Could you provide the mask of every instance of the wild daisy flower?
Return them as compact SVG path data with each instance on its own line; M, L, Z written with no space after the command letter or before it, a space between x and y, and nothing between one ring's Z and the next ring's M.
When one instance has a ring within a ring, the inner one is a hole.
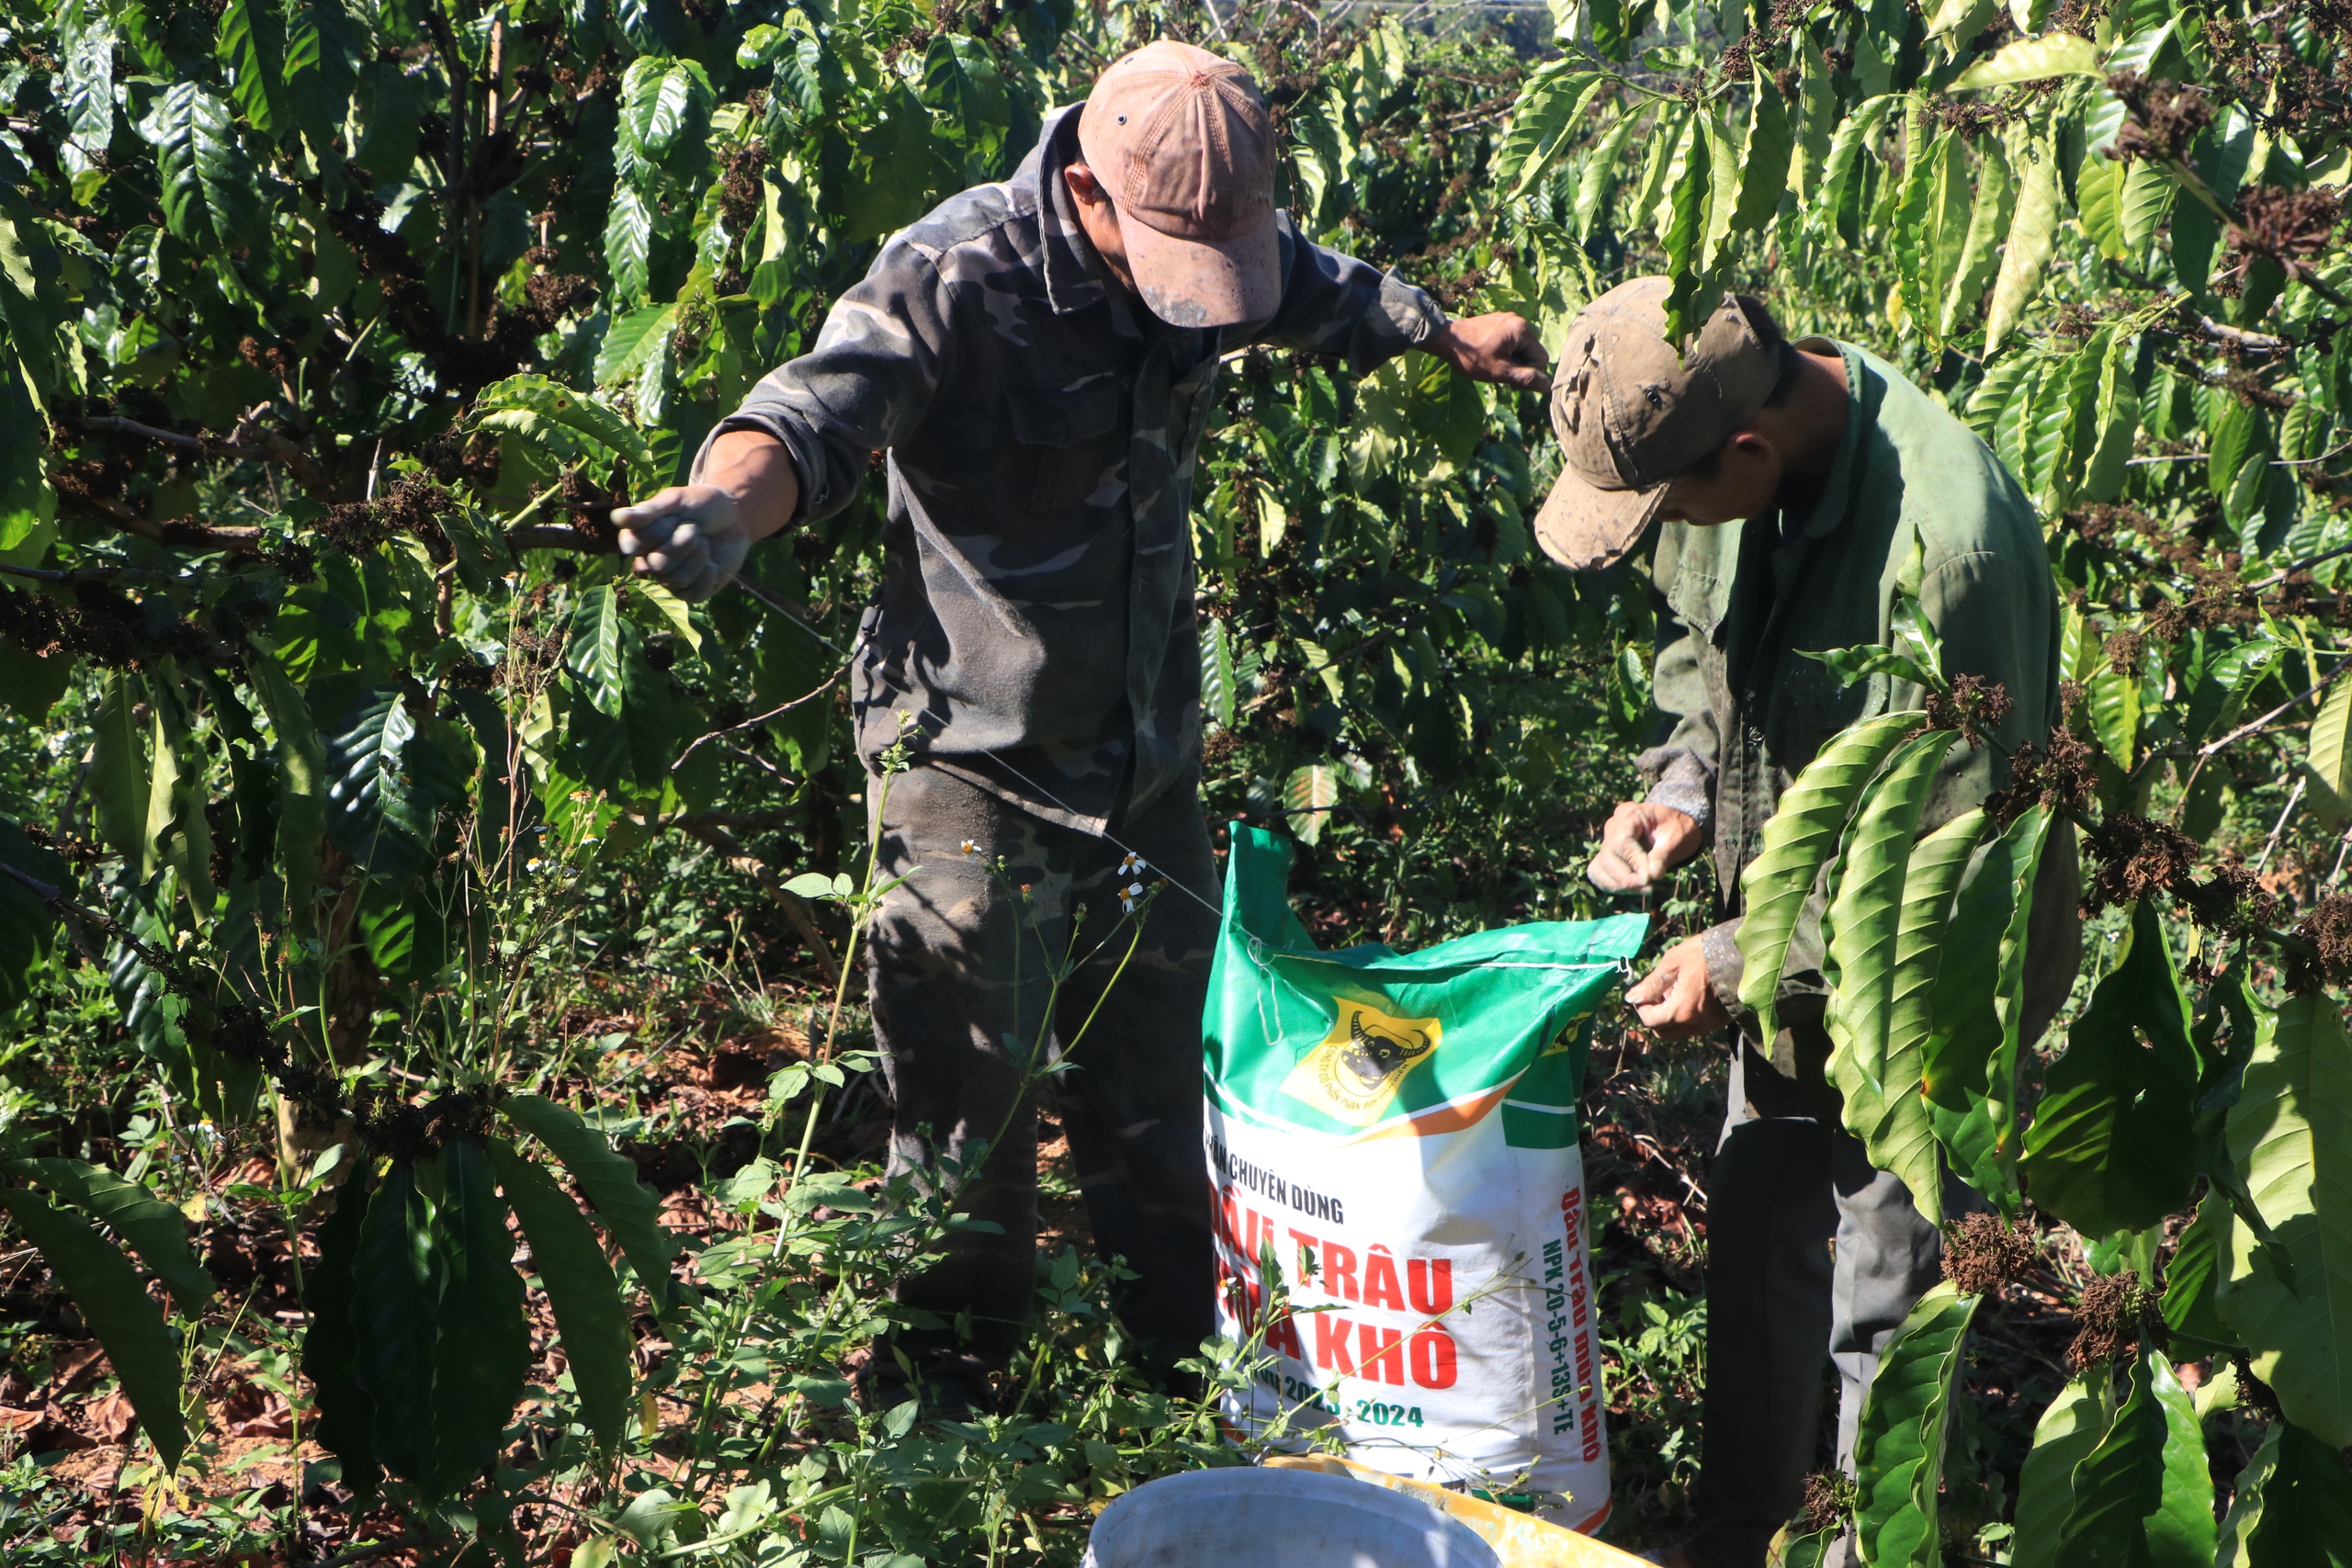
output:
M1120 890L1120 896L1125 912L1132 913L1136 906L1136 902L1145 892L1144 885L1137 880Z

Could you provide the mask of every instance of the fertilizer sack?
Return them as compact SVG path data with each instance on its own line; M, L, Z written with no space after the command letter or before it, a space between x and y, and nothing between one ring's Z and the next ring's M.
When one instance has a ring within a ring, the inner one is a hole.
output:
M1282 1437L1336 1424L1353 1459L1397 1475L1494 1493L1532 1492L1547 1517L1589 1531L1607 1517L1609 1487L1599 1362L1587 1257L1577 1104L1591 1015L1645 936L1645 917L1523 925L1460 939L1407 956L1379 945L1319 952L1287 906L1288 840L1236 824L1205 1026L1206 1155L1216 1198L1220 1333L1265 1349L1258 1381L1227 1400L1227 1417L1246 1435Z

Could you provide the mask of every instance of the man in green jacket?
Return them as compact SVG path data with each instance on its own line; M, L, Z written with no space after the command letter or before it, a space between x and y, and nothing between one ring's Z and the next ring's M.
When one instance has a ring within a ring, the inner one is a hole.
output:
M1651 580L1659 628L1654 688L1663 734L1638 763L1657 781L1645 800L1619 805L1589 874L1605 890L1636 892L1711 845L1719 884L1716 923L1669 949L1625 998L1646 1028L1673 1038L1738 1027L1725 1128L1709 1177L1709 1373L1693 1533L1659 1561L1707 1568L1754 1568L1798 1506L1815 1445L1825 1348L1841 1374L1838 1460L1850 1471L1860 1408L1883 1346L1939 1272L1941 1243L1896 1176L1872 1169L1828 1082L1818 900L1800 923L1779 987L1777 1038L1761 1042L1740 1006L1739 880L1783 791L1829 739L1858 720L1920 704L1917 687L1881 676L1849 686L1803 652L1888 640L1891 597L1919 540L1918 601L1942 640L1945 669L1998 682L2012 705L1984 746L1952 748L1923 819L1929 829L1973 807L2007 781L2007 756L2059 720L2060 610L2040 525L2026 497L1987 447L1941 405L1868 351L1819 337L1790 343L1760 302L1729 294L1679 347L1665 340L1666 277L1622 284L1579 315L1556 373L1552 416L1567 463L1536 525L1552 557L1578 570L1608 566L1656 528ZM2025 1039L2036 1037L2066 998L2079 949L2073 836L2061 829L2040 868L2028 933ZM1955 1181L1946 1206L1976 1206Z

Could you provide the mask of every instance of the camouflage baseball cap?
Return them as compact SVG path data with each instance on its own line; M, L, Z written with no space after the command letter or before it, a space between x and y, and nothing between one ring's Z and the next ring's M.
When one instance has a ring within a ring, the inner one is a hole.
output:
M1634 546L1662 507L1668 481L1714 452L1763 408L1778 379L1780 358L1731 293L1677 346L1666 338L1664 309L1672 280L1653 276L1623 283L1588 305L1572 324L1551 398L1551 422L1565 456L1564 469L1536 518L1535 536L1547 555L1574 570L1591 570L1611 564Z
M1240 66L1194 46L1162 39L1122 57L1102 73L1082 111L1078 136L1085 161L1110 194L1136 284L1149 310L1172 325L1206 328L1261 320L1272 314L1282 297L1274 204L1276 141L1270 115L1252 77Z

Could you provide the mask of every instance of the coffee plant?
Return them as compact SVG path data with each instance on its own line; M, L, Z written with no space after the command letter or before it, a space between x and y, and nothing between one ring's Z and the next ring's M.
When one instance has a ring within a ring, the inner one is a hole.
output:
M1537 234L1594 243L1645 230L1676 280L1669 314L1703 310L1724 286L1765 288L1789 313L1899 346L1915 374L1991 444L2042 510L2064 599L2064 727L2007 759L2010 784L1985 808L1921 833L1927 784L1951 747L1984 745L1987 692L1943 671L1939 637L1898 588L1890 646L1820 651L1838 679L1883 681L1915 700L1840 735L1795 783L1743 877L1746 995L1770 1032L1781 961L1806 897L1826 886L1831 1063L1846 1124L1936 1218L1950 1171L1991 1206L1953 1235L1946 1285L1919 1303L1889 1349L1861 1424L1859 1488L1785 1545L1789 1561L1813 1561L1849 1522L1869 1563L1942 1562L1939 1503L1953 1391L1973 1314L2033 1256L2007 1224L2028 1203L2086 1241L2101 1277L2082 1295L2074 1375L2041 1418L2019 1478L2008 1562L2321 1562L2352 1555L2352 1046L2332 990L2352 976L2352 898L2339 893L2352 741L2340 583L2352 541L2343 487L2352 272L2337 239L2352 133L2343 73L2352 19L2341 7L1970 0L1690 11L1603 0L1560 10L1560 54L1531 78L1498 161ZM2093 987L2045 1071L2023 1072L2021 967L2033 873L2054 831L2082 835L2087 913L2114 910ZM2252 1459L2217 1499L2199 1417L2238 1403L2270 1418ZM2285 795L2254 864L2222 830L2231 795ZM2306 820L2325 848L2287 893L2263 873ZM2191 1361L2226 1369L2193 1400L2175 1369Z
M1163 32L1230 51L1255 69L1286 137L1285 201L1302 228L1473 310L1518 309L1558 340L1579 304L1623 276L1671 272L1680 311L1731 286L1894 358L1989 441L2044 513L2065 611L2066 726L2016 756L1996 802L1921 838L1918 785L1980 711L1918 616L1894 646L1835 651L1842 674L1905 683L1919 705L1849 731L1798 783L1747 878L1749 974L1768 973L1807 891L1830 886L1836 1064L1849 1124L1935 1213L1950 1169L1993 1209L1954 1228L1951 1272L1892 1346L1864 1423L1858 1487L1826 1488L1782 1552L1810 1562L1849 1523L1868 1562L2352 1562L2352 1051L2330 993L2352 968L2352 898L2337 893L2352 807L2352 684L2342 672L2352 273L2338 237L2352 146L2352 15L2335 3L1587 0L1492 28L1474 10L714 0L0 0L0 1207L101 1346L151 1454L146 1506L106 1540L201 1535L178 1487L209 1462L198 1371L241 1332L187 1227L227 1223L123 1131L198 1161L209 1137L266 1150L276 1181L238 1190L284 1226L302 1312L285 1388L323 1449L269 1524L296 1553L306 1497L346 1506L383 1549L603 1565L616 1551L772 1562L1077 1561L1091 1506L1164 1470L1227 1461L1208 1410L1248 1348L1203 1360L1205 1401L1145 1387L1105 1322L1102 1269L1067 1252L1040 1269L1038 1325L997 1411L955 1425L855 1407L844 1374L903 1314L888 1289L953 1229L954 1171L921 1194L811 1143L876 1092L854 994L865 788L837 686L880 561L877 498L755 552L741 587L689 606L619 569L610 508L671 481L758 375L800 350L884 238L950 190L1006 175L1110 58ZM1578 577L1541 558L1527 523L1557 462L1539 400L1469 384L1417 355L1352 382L1340 366L1253 350L1235 356L1195 484L1209 808L1295 831L1317 934L1418 942L1499 919L1591 913L1584 837L1648 737L1652 611L1638 564ZM808 1028L703 1192L715 1224L684 1234L630 1156L650 1115L569 1022L590 976L734 964L719 908L772 911L767 949L808 978ZM2055 1280L2082 1332L2004 1503L1959 1518L1969 1335L2026 1279ZM2020 946L2038 855L2062 828L2082 838L2093 972L2049 1062L2018 1037ZM102 1128L42 1099L95 1058Z

